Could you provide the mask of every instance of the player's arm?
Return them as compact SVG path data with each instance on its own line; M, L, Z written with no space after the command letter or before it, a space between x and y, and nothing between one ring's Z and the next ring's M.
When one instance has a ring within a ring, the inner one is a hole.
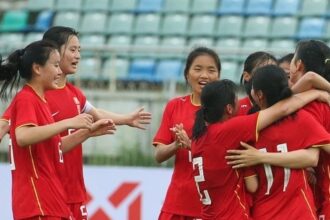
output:
M317 100L329 103L330 99L329 93L324 91L318 90L310 90L297 94L296 94L284 100L282 100L270 107L259 112L257 127L257 132L258 132L265 128L274 122L285 116L289 115L301 108L312 101Z
M9 131L9 124L7 120L4 120L0 119L0 143L2 139Z
M294 93L298 93L306 91L315 88L313 89L318 89L330 92L330 83L324 78L315 72L309 71L300 78L291 88L293 92Z
M116 129L114 123L110 120L106 119L102 119L92 124L92 129L80 129L77 131L71 134L64 137L62 137L62 149L64 153L65 153L73 149L74 147L88 139L88 138L93 137L110 134L114 134L114 133Z
M177 151L180 147L179 143L175 141L170 144L167 145L159 143L155 145L155 158L158 163L161 163L167 160L173 156Z
M92 115L94 119L94 120L105 119L112 119L115 124L118 125L127 125L133 127L135 127L141 129L145 129L144 125L149 124L150 124L151 118L151 113L149 112L144 111L144 107L141 107L128 114L120 114L108 111L102 109L92 108L89 112L85 112Z
M232 165L233 169L252 166L260 164L268 164L283 167L296 169L317 166L319 157L319 149L315 147L309 147L311 148L297 150L284 153L284 152L279 153L267 152L262 152L258 150L252 146L245 143L241 142L241 145L246 149L242 150L228 150L227 152L230 154L225 157L228 161L227 164Z
M16 128L15 131L16 139L19 146L23 147L31 145L40 142L56 135L66 130L71 129L78 129L83 128L90 129L92 126L92 122L93 120L91 115L85 114L81 114L73 118L67 119L61 121L46 125L42 126L28 125L21 126Z
M244 177L245 186L248 192L253 193L255 193L257 191L258 187L258 180L257 175L254 175L250 176Z

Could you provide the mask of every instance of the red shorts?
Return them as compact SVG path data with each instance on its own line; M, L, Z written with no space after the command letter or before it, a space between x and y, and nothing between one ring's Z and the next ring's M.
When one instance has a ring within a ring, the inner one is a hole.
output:
M159 216L158 220L201 220L201 218L198 218L189 216L175 215L177 214L168 213L161 211L160 215Z
M70 210L75 220L87 220L88 217L86 205L83 203L72 203L68 204Z

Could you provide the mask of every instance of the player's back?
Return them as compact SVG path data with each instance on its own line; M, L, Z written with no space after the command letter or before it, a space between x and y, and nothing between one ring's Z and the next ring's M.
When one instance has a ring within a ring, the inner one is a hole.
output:
M259 187L256 193L252 213L253 219L279 219L301 219L302 215L306 219L315 219L315 206L312 197L312 193L307 182L305 171L302 169L291 169L272 166L266 164L255 167L258 175L259 183ZM256 145L259 150L265 152L286 152L306 148L324 141L328 138L327 132L306 112L302 110L295 114L287 117L260 132L260 137Z

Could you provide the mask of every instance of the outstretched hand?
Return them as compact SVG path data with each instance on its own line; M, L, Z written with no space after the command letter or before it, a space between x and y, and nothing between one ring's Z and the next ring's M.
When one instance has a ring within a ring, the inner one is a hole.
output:
M255 165L260 164L260 159L262 152L261 152L252 146L246 143L242 142L240 143L244 150L228 150L227 153L230 154L224 158L228 160L227 164L232 166L232 168L236 169Z
M128 124L129 126L138 128L144 130L146 129L145 125L150 124L151 120L151 113L149 112L144 111L144 107L142 107L137 109L128 115L130 119L129 118Z
M90 132L89 136L91 137L102 136L100 135L114 134L116 129L116 127L112 120L110 119L101 119L93 123L93 124L90 130Z
M191 141L183 127L183 125L181 122L180 124L176 124L173 128L170 129L175 135L176 142L178 146L182 148L191 149Z

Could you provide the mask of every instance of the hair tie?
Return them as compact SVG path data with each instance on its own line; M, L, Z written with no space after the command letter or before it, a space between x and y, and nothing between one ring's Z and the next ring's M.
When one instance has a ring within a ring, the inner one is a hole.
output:
M324 62L326 65L329 61L330 63L330 59L328 58L327 59L326 58Z

